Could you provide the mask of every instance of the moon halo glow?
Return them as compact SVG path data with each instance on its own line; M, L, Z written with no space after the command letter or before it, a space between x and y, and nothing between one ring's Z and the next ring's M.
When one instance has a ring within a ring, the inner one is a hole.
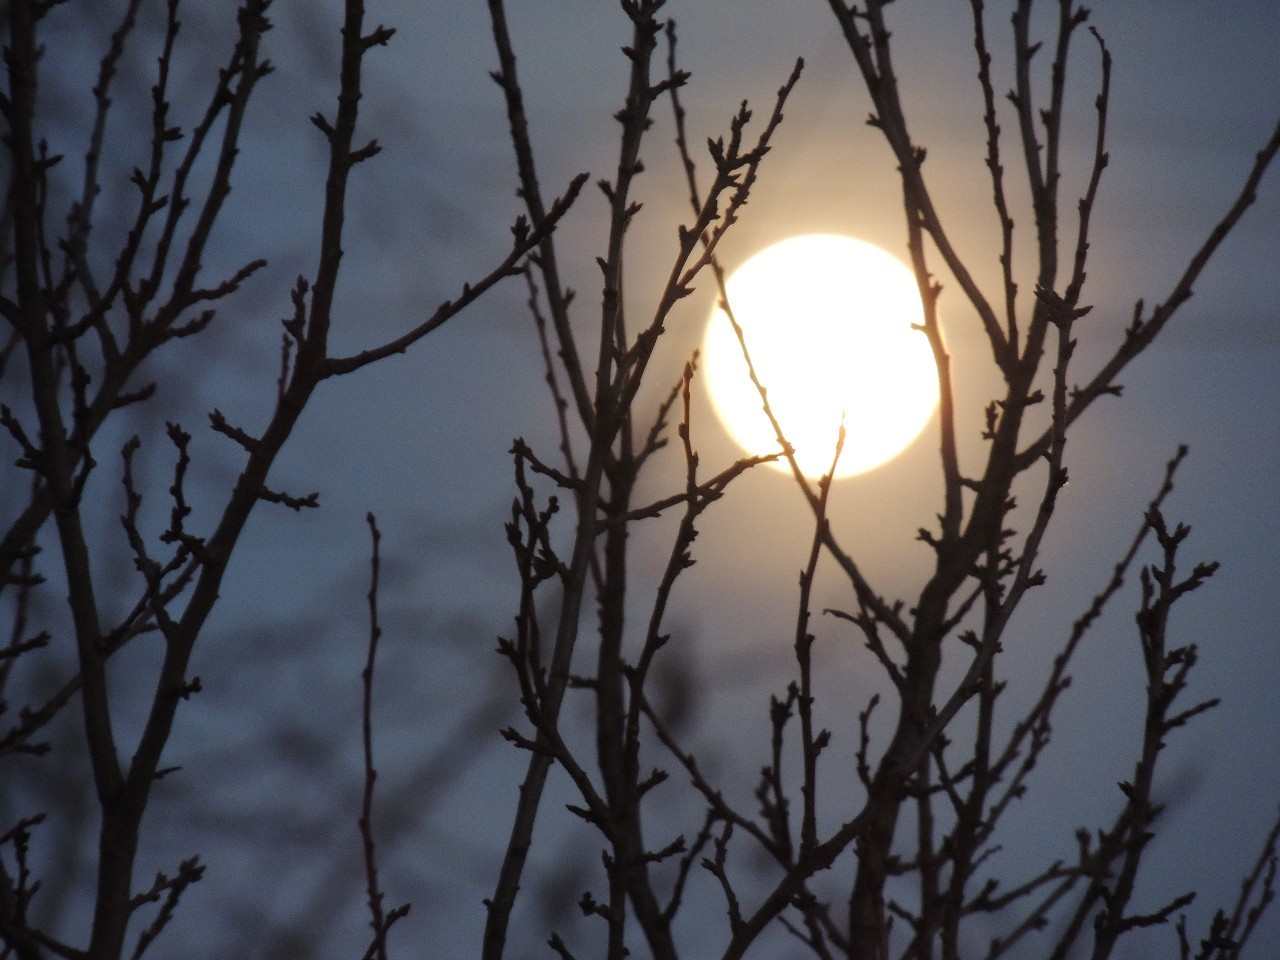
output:
M802 472L812 478L830 472L842 421L847 437L835 473L839 477L865 472L890 460L911 444L930 420L939 400L936 367L928 340L918 328L923 315L915 274L880 247L847 236L816 234L790 238L770 246L746 261L726 282L729 305L742 332L753 366ZM725 312L718 305L713 311L703 345L704 373L714 408L731 437L749 454L764 454L779 450L776 434L765 413L758 390L751 380L738 338ZM774 464L789 471L785 458Z

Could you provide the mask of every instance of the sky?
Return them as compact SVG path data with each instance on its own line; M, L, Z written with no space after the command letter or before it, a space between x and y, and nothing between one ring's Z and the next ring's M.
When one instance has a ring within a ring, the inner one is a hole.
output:
M143 874L202 849L211 869L164 937L187 956L311 956L295 932L319 930L323 957L356 950L365 933L357 861L359 671L364 656L368 510L384 529L384 630L377 711L385 889L414 908L392 937L409 955L472 956L525 760L496 736L514 708L493 638L509 630L517 593L502 525L514 491L509 450L517 435L550 454L555 424L522 285L511 281L403 356L321 388L272 475L285 490L319 493L322 509L299 515L263 506L250 526L195 664L206 690L180 717L170 752L193 776L158 790ZM1173 742L1162 781L1173 801L1151 861L1149 907L1194 885L1203 893L1189 913L1193 935L1232 896L1280 802L1280 664L1275 570L1279 569L1280 369L1280 170L1275 171L1166 334L1123 377L1124 397L1098 403L1070 441L1071 479L1044 554L1051 581L1015 623L1009 669L1039 677L1070 622L1103 585L1178 444L1191 446L1166 512L1193 527L1185 559L1220 559L1222 571L1179 609L1174 636L1201 649L1190 698L1223 697L1223 705ZM1079 379L1114 347L1137 299L1159 302L1226 207L1280 115L1280 14L1271 3L1130 2L1097 5L1092 18L1114 56L1108 168L1099 198L1078 361ZM386 148L354 176L334 348L345 353L404 331L504 254L519 201L484 4L369 2L368 21L397 27L392 44L369 57L360 128ZM720 251L729 269L769 243L805 232L842 232L906 253L897 180L890 152L864 122L870 106L826 4L672 0L664 13L678 19L692 142L720 135L743 97L764 117L797 55L808 64L751 201ZM333 109L337 11L332 4L280 5L267 46L276 67L250 117L237 181L215 251L224 266L262 255L271 263L226 310L190 374L163 389L161 413L195 427L213 405L247 425L266 415L278 370L279 327L294 276L314 270L324 156L308 115ZM666 684L731 791L747 797L758 769L768 699L789 681L796 580L810 536L804 502L787 477L757 469L708 514L672 614L683 652ZM1090 639L1056 728L1058 751L1043 763L1003 861L1011 871L1072 850L1074 828L1109 818L1129 771L1141 684L1132 581ZM629 25L614 5L585 0L510 1L510 16L544 191L557 194L576 172L612 175ZM942 214L988 290L998 278L967 3L900 3L889 8L907 113ZM911 596L930 557L913 536L939 509L934 427L886 467L834 485L833 522L889 594ZM662 277L687 203L665 114L649 135L627 289L641 314ZM76 158L94 59L112 21L71 9L46 72L53 140ZM562 875L598 846L552 809L570 795L555 783L522 917L568 924L584 878ZM981 411L996 389L978 323L945 275L941 317L957 371L964 456L978 456ZM881 683L876 664L831 617L817 618L823 703L848 748L857 712ZM595 258L608 225L604 199L588 189L563 224L559 248L586 324L600 292ZM1063 211L1069 225L1090 154L1097 48L1082 36L1071 81ZM704 286L677 313L656 352L653 403L700 341L713 296ZM183 89L196 92L211 66L205 54L228 45L224 2L186 11ZM739 456L696 389L693 436L708 470ZM222 438L196 436L196 482L215 492L235 474ZM632 542L639 576L656 573L671 529L658 522ZM1006 4L988 4L998 89L1008 86ZM123 81L145 85L153 55L138 48ZM682 481L670 459L644 489L655 496ZM1171 948L1169 929L1140 941L1126 957ZM832 570L819 585L828 606L849 602ZM128 196L108 188L101 203L109 224ZM118 186L136 161L125 148L113 170ZM80 894L68 891L67 924L75 930ZM112 121L129 130L131 104L122 99ZM704 913L709 929L723 918L715 902ZM547 933L530 927L527 957Z

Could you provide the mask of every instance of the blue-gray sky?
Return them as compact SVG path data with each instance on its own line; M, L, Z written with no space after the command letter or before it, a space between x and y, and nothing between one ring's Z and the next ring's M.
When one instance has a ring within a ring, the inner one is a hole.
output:
M172 858L205 847L211 871L185 906L201 933L179 919L165 936L189 955L271 956L258 933L330 917L326 957L363 938L359 883L325 901L329 865L354 862L356 795L325 771L354 769L368 509L380 516L388 556L379 785L397 799L384 846L388 897L415 901L396 937L410 956L473 954L524 759L496 737L497 712L471 714L506 679L491 649L514 615L515 587L501 525L513 490L508 448L516 435L552 451L554 423L522 285L512 282L400 358L322 388L276 469L280 486L321 493L322 510L301 516L264 508L253 522L196 665L208 691L181 715L171 760L189 769L193 784L158 795L151 856ZM1178 797L1152 858L1153 891L1144 906L1197 885L1192 931L1231 896L1280 800L1280 664L1275 570L1280 569L1280 377L1280 172L1276 170L1167 333L1124 377L1125 396L1098 403L1071 440L1069 485L1045 556L1050 583L1013 628L1011 663L1038 677L1070 620L1102 585L1178 443L1192 447L1167 511L1194 528L1186 559L1221 559L1222 571L1181 609L1173 637L1200 645L1193 695L1225 701L1172 746L1164 781ZM1078 379L1117 342L1135 300L1160 301L1233 196L1280 114L1280 12L1270 3L1131 2L1099 4L1092 17L1115 56L1107 170L1098 202ZM368 20L398 27L394 41L370 57L361 124L386 150L356 173L334 337L339 351L369 344L407 328L502 256L519 203L484 3L369 3ZM693 143L721 134L743 97L764 116L797 55L808 64L744 218L721 249L728 267L775 240L806 231L849 232L901 254L906 246L894 162L866 120L870 104L825 3L672 1L665 12L678 20ZM279 329L293 276L314 270L324 156L309 114L333 109L337 4L281 5L267 47L279 70L260 89L219 249L227 264L265 255L272 264L226 313L205 373L176 396L191 427L214 405L246 424L260 422L275 390ZM676 626L703 681L694 695L700 740L716 749L729 789L745 796L764 757L762 745L735 732L761 728L769 694L786 685L797 573L809 535L802 499L785 477L758 470L710 513L696 547L700 561L677 594ZM1132 766L1141 683L1129 588L1091 639L1056 731L1057 743L1023 808L1010 868L1071 851L1075 827L1106 822ZM512 0L510 13L544 190L556 194L575 172L612 175L629 24L613 5L592 0ZM890 9L912 135L930 150L925 172L980 281L992 289L998 273L967 3L900 3ZM930 558L913 533L939 510L933 430L878 472L836 484L834 521L887 593L909 595ZM667 267L686 198L665 115L652 131L638 192L646 205L630 243L630 304L642 314ZM825 698L847 750L879 669L833 619L818 621ZM944 274L943 322L958 368L966 453L976 457L981 410L995 389L977 322ZM605 237L607 207L589 190L565 221L560 245L585 331L599 293L595 257ZM1098 68L1094 44L1081 35L1072 80L1063 208L1068 224L1087 169ZM674 381L712 305L706 288L688 300L662 340L653 395ZM70 137L87 98L91 59L54 52L52 89ZM694 438L709 469L737 456L699 395ZM227 43L223 4L187 12L184 42L213 49ZM998 88L1008 87L1007 4L988 4ZM226 482L225 441L202 436L195 447L206 482ZM667 528L636 537L637 569L654 570ZM546 837L595 850L595 840L548 816ZM89 51L111 28L95 17L65 50ZM274 815L296 808L296 835L243 814L260 807ZM465 725L468 753L419 766ZM842 604L839 580L827 577L823 601ZM673 461L647 490L678 482ZM136 70L145 81L152 54L138 52ZM1031 222L1024 205L1015 215L1024 240ZM1007 169L1017 169L1006 118ZM1148 941L1172 949L1169 929Z

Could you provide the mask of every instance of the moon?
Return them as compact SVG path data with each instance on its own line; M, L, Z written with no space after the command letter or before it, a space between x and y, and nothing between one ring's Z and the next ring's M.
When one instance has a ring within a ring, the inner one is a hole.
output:
M842 235L816 234L784 239L749 258L726 282L727 301L742 332L753 366L802 472L810 478L830 473L842 422L847 435L834 476L848 476L872 470L903 452L925 428L938 404L937 372L931 348L920 329L923 313L915 274L893 255L865 241ZM734 441L750 455L778 451L777 435L765 414L759 392L751 380L739 340L720 305L711 314L703 346L705 382L717 414ZM782 458L773 465L788 472L791 466Z

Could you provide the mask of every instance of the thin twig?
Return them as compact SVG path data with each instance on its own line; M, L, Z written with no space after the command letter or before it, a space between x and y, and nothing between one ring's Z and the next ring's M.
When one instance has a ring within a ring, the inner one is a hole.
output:
M376 850L372 821L374 784L377 775L373 759L372 724L373 674L381 631L378 620L378 597L380 566L379 546L381 538L374 513L370 512L366 518L371 537L370 586L367 596L369 613L369 636L366 662L362 672L362 741L364 765L364 782L361 811L358 823L363 847L367 898L374 938L365 952L365 960L388 960L387 937L391 926L409 912L408 903L383 912L384 893L379 887Z

